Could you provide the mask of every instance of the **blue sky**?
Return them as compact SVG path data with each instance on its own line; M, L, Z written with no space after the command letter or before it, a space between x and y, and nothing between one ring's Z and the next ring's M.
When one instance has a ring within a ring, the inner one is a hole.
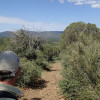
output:
M100 29L100 0L0 0L0 31L9 31L9 30L13 31L24 27L30 30L41 31L62 31L70 24L74 22L81 21L85 22L86 23L90 22L96 24Z

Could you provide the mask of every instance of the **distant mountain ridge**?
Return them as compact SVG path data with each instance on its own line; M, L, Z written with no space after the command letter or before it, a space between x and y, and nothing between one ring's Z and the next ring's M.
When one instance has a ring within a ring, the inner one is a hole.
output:
M43 37L43 38L47 39L51 39L54 40L52 39L56 40L60 40L61 34L64 32L62 31L44 31L42 32L30 31L30 35L34 37L35 36ZM5 37L9 37L7 38L13 37L13 34L9 31L3 31L5 32L0 32L0 38Z
M0 38L5 37L12 37L13 36L10 31L3 31L5 32L0 32Z

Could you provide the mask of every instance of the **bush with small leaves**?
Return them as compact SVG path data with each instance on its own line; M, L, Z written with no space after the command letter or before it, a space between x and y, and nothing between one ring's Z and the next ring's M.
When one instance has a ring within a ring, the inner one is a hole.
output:
M37 66L34 61L30 61L25 58L21 58L23 59L20 59L22 69L21 73L18 78L17 83L17 85L22 87L27 86L25 87L31 86L29 87L34 86L34 82L41 78L42 69Z
M62 73L63 77L59 84L61 88L61 90L66 99L67 100L99 100L100 98L100 43L97 39L96 41L92 35L86 36L88 35L82 35L77 42L71 44L67 46L62 59L63 69Z

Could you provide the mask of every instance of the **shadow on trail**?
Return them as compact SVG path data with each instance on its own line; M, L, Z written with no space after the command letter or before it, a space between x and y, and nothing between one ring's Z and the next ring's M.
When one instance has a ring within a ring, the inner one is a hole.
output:
M44 67L41 68L46 71L50 71L50 68Z
M35 89L42 89L47 87L47 81L43 80L43 79L39 80L38 80L32 84L30 84L30 88Z
M53 71L59 71L57 70L50 70L50 72Z
M33 98L29 99L27 98L22 99L25 100L43 100L40 98Z
M50 72L52 71L56 71L58 70L53 70L49 68L45 67L43 67L43 70Z
M29 99L32 100L41 100L41 98L31 98L33 99Z

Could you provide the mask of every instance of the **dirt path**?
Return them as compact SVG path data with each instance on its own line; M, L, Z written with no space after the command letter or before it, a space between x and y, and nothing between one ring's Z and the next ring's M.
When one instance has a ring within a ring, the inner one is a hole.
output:
M42 79L44 80L40 81L41 86L39 88L35 89L28 89L26 88L27 89L22 89L22 90L24 94L24 97L20 100L64 100L61 95L60 95L58 86L57 82L61 79L61 74L60 76L61 70L61 63L59 62L57 62L53 64L51 70L49 71L45 71L42 76Z

